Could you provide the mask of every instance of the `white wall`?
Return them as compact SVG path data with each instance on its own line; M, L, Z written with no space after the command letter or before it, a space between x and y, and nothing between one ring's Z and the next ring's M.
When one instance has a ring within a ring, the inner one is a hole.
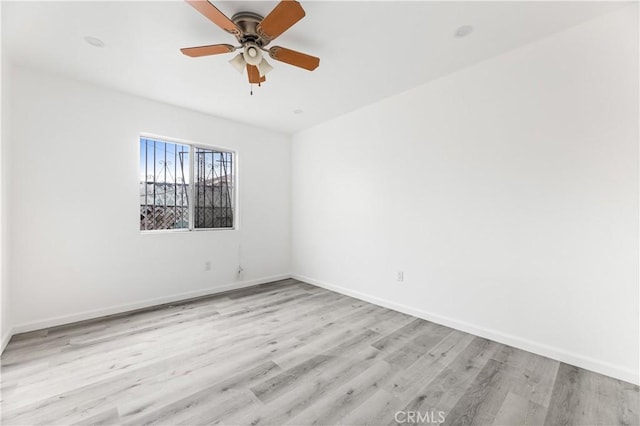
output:
M11 311L17 332L224 289L287 277L290 272L290 137L217 118L14 66L12 94L13 101L10 205L11 223ZM239 162L239 186L240 230L224 231L142 234L139 230L138 138L141 131L237 150ZM240 247L243 276L236 276ZM207 272L203 266L206 261L212 261L212 270Z
M292 156L293 270L302 279L578 365L638 383L639 342L638 235L638 5L631 6L294 135ZM396 283L396 271L404 270L404 283Z
M0 89L1 98L0 135L0 353L4 348L11 337L12 325L10 314L9 299L10 295L9 274L8 225L9 221L8 210L8 196L9 192L8 173L10 166L9 156L10 122L10 98L11 80L7 57L2 47L0 57L1 76ZM0 3L0 23L3 5Z

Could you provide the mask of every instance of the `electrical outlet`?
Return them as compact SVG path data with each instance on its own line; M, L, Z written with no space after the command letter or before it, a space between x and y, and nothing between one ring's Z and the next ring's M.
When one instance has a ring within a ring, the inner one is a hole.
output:
M212 265L211 261L206 261L204 265L204 270L206 271L210 271L212 266Z
M399 282L403 282L404 280L404 272L402 271L398 271L397 274L397 281Z

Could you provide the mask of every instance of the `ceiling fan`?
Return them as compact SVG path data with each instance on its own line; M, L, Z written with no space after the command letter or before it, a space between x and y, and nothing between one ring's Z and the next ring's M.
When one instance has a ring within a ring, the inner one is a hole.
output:
M219 44L185 48L180 49L182 53L191 57L197 57L235 52L238 48L243 51L229 61L241 74L246 67L249 83L254 84L259 84L266 81L265 75L274 68L265 60L263 52L267 52L272 59L312 71L319 66L319 58L278 46L267 49L266 46L305 16L305 12L299 2L292 0L283 0L264 18L258 14L250 12L240 12L233 15L230 19L214 6L206 0L184 0L190 5L215 24L235 37L241 46L234 46L230 44Z

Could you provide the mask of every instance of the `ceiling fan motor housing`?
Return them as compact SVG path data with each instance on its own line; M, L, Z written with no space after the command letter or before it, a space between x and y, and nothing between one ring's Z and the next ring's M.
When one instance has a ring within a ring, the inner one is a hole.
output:
M261 15L251 12L238 12L232 16L231 20L241 29L241 34L236 36L237 39L243 46L247 43L251 42L256 44L257 46L262 47L266 46L270 41L260 36L257 30L257 25L264 19Z

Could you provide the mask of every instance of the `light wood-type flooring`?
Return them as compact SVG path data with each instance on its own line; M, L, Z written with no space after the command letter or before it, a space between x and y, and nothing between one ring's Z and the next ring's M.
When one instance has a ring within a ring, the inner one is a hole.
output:
M171 305L14 336L1 357L2 424L52 424L283 425L345 425L438 424L444 415L444 424L511 425L639 425L639 391L637 386L293 280L284 281Z

